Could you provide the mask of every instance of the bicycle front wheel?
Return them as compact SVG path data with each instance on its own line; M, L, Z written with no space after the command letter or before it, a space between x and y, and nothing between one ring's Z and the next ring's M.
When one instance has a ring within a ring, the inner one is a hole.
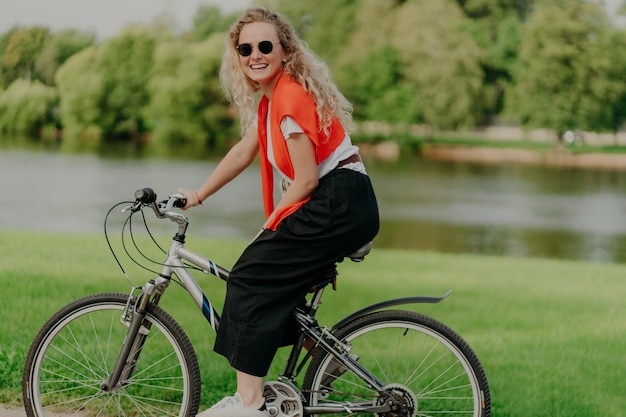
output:
M51 317L39 332L32 344L26 359L23 377L23 398L28 417L41 417L58 413L83 416L192 416L197 412L200 396L200 375L196 356L188 337L172 317L159 307L149 303L141 333L145 339L133 373L127 376L115 389L105 392L100 388L112 370L129 327L121 319L128 300L128 295L109 293L89 296L70 303Z
M335 331L334 336L353 347L349 355L382 382L388 396L386 400L353 373L348 371L326 352L320 350L312 359L304 378L303 390L308 400L306 404L313 407L339 405L347 410L356 406L379 406L393 398L395 410L380 415L388 417L397 416L458 416L489 417L491 412L490 394L484 370L475 354L459 335L443 324L425 315L406 311L379 311L358 318Z

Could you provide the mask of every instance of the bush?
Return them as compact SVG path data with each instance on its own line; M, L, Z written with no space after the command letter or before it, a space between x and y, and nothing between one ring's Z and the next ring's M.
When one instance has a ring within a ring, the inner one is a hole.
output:
M6 90L0 93L0 131L10 133L40 134L39 132L45 125L57 123L54 116L55 110L58 106L58 94L56 88L46 86L38 81L31 81L23 79L18 79L11 84Z

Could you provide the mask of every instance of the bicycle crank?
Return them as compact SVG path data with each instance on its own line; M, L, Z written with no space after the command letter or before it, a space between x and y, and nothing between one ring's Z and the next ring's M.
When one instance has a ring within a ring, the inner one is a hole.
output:
M377 415L383 417L394 417L398 416L407 417L414 417L417 415L418 407L418 402L415 395L407 386L400 384L390 384L384 387L384 388L388 395L380 398L376 401L376 405L382 405L386 403L391 405L391 411Z
M294 387L282 382L274 381L270 381L265 383L264 384L264 395L267 408L271 417L303 417L303 406L299 391Z

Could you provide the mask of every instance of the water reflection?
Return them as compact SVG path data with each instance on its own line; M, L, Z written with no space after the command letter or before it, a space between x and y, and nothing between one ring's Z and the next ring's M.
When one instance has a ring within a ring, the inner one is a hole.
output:
M553 169L521 165L483 165L426 161L414 159L398 165L388 172L381 164L372 175L379 197L385 227L376 243L391 247L410 247L427 250L504 255L561 258L613 262L622 262L626 227L621 220L626 208L626 199L623 192L626 182L624 173L598 170Z
M482 165L425 161L417 158L407 158L397 163L366 161L380 204L382 224L376 247L408 248L449 252L576 259L604 262L625 262L626 225L621 221L626 208L626 177L621 172L554 169L517 165ZM105 213L114 202L130 198L137 187L152 186L163 195L172 192L180 186L198 187L217 161L150 160L101 158L93 155L66 155L54 152L1 150L0 155L0 228L100 233ZM249 239L263 221L258 168L251 168L198 209L189 211L195 234ZM172 231L164 222L158 222L163 231Z

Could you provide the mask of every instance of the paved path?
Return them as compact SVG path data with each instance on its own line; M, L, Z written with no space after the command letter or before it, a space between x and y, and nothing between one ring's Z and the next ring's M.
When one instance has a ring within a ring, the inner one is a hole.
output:
M18 407L16 406L8 406L1 404L0 405L0 417L25 417L26 415L25 411L23 407L23 406Z
M0 417L26 417L26 413L23 406L11 405L9 406L5 404L0 404ZM47 414L51 417L68 417L61 414Z

